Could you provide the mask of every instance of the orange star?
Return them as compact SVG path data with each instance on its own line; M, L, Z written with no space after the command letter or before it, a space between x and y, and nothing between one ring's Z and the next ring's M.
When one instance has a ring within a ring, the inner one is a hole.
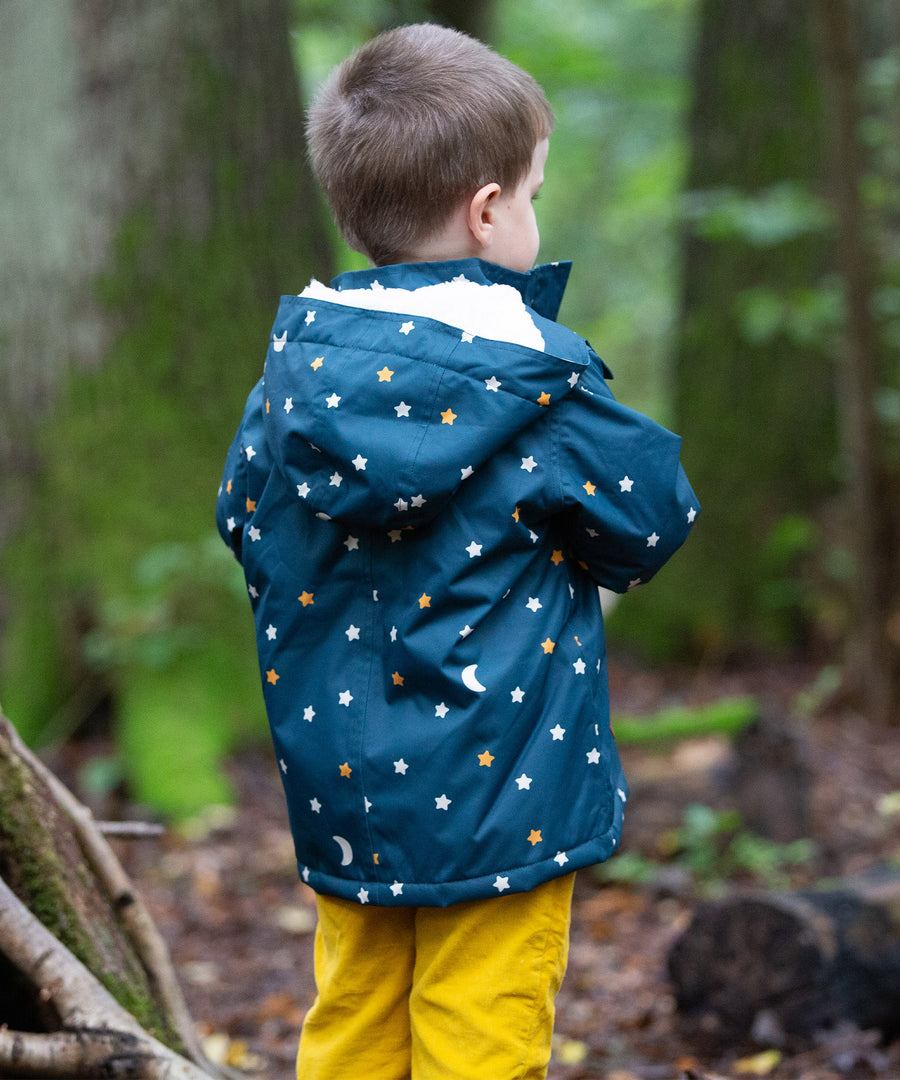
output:
M265 407L267 415L270 411L270 404L269 399L266 399Z
M441 413L442 419L442 424L447 424L452 426L454 421L458 415L453 413L452 409L449 408Z
M269 683L274 685L280 677L274 669L270 669L266 671L266 678Z
M589 496L594 496L596 491L595 485L591 482L587 481L583 486Z
M518 506L517 506L514 511L512 515L513 519L518 523L520 515Z
M528 837L528 841L534 846L538 843L542 842L541 831L532 829Z
M229 479L226 486L226 492L231 495L232 489L232 479Z
M555 643L548 637L541 645L545 654L550 654L554 651Z
M396 686L402 686L404 683L404 677L395 671L392 676L393 684Z
M431 597L423 593L418 601L420 609L430 607Z
M304 590L302 594L298 598L304 607L308 606L314 603L314 594Z
M550 403L550 399L551 395L547 392L543 392L537 400L537 403L542 406L548 406Z
M379 864L379 853L373 853L373 860L375 864Z
M478 755L479 765L482 766L490 767L495 757L487 750Z
M352 770L347 761L345 763L340 766L339 769L341 776L347 778L351 775Z
M553 550L551 557L551 561L556 565L558 565L564 561L564 556L562 550Z
M247 498L246 503L246 508L248 513L253 513L256 509L256 502Z
M380 382L390 382L394 372L386 366L376 373Z
M315 358L310 365L313 370L318 370L323 365L324 357L319 356Z

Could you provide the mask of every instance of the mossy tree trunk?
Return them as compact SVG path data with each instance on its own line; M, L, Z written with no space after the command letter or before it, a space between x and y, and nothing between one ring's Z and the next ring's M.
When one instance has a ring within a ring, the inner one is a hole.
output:
M262 724L250 618L214 533L213 508L222 462L249 390L261 373L267 336L280 294L301 291L312 274L327 280L333 270L329 227L306 161L303 112L290 38L293 14L290 0L120 0L60 0L52 5L10 0L0 6L0 95L10 106L0 119L0 178L10 181L18 210L0 215L0 326L0 497L16 514L0 513L0 699L27 739L63 736L105 698L127 737L132 770L153 754L173 783L162 808L180 815L229 796L209 765L239 736ZM149 711L171 717L172 738L140 737ZM156 801L150 786L137 782L137 798Z
M121 1074L138 1076L177 1075L200 1077L206 1066L164 946L141 901L89 813L23 745L11 724L0 714L0 1026L0 1076L112 1075L115 1061ZM182 1053L202 1064L198 1069L181 1059Z

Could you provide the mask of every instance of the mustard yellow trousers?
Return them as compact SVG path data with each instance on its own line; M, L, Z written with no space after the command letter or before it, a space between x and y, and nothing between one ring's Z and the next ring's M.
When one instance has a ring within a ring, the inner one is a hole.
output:
M555 998L566 968L574 873L539 886L531 892L457 904L444 908L378 908L320 895L317 900L319 918L315 942L315 971L318 994L303 1024L297 1066L298 1080L538 1080L545 1077L551 1050Z

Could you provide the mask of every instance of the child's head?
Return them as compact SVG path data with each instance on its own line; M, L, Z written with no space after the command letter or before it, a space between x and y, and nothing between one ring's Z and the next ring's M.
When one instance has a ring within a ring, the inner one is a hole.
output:
M538 147L541 169L546 151L539 148L553 128L553 115L542 90L531 76L477 40L456 31L427 23L389 30L359 49L332 72L310 110L307 132L314 171L327 196L344 239L379 265L402 260L443 227L459 207L487 185L497 185L508 196L535 170Z

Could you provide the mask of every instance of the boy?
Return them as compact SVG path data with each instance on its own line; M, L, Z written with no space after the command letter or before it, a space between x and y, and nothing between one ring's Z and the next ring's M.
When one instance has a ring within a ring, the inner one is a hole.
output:
M220 532L242 562L256 621L261 677L302 877L318 893L317 998L303 1026L298 1064L301 1080L506 1080L546 1076L555 996L565 970L573 871L611 856L619 839L627 790L610 731L604 638L597 585L621 592L648 580L684 540L699 506L680 467L678 438L614 401L605 383L609 373L584 340L554 322L569 265L533 267L539 243L532 202L540 189L553 119L543 92L527 74L465 34L422 24L383 33L335 69L311 110L308 132L313 165L345 237L375 264L281 301L262 379L254 390L227 460L217 513Z

